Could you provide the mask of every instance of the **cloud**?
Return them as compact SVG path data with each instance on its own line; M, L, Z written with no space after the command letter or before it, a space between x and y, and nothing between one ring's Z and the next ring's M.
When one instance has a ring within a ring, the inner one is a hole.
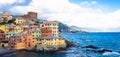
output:
M98 8L87 7L83 7L81 6L85 4L92 5L98 4L97 3L96 1L88 2L86 1L81 3L82 5L73 4L74 3L69 2L69 0L32 0L29 5L25 6L15 6L11 8L10 7L10 12L14 14L24 14L28 12L29 11L34 11L39 13L39 16L48 17L48 20L55 20L60 21L64 23L70 25L68 26L75 25L79 27L91 28L95 29L99 31L114 31L112 30L111 29L120 27L120 21L119 23L120 19L120 10L117 10L113 12L109 13L104 13L104 10L103 10L98 7Z
M0 5L4 5L17 3L21 3L25 1L26 0L0 0Z
M97 2L95 1L90 1L92 2L86 1L84 1L79 4L82 6L84 6L89 7L95 5L97 5Z

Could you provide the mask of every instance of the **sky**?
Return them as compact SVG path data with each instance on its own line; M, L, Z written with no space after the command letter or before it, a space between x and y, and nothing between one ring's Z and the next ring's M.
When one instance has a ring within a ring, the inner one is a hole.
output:
M45 19L53 21L59 21L64 23L70 26L77 26L84 29L88 31L103 32L120 32L120 5L119 7L120 0L0 0L0 12L6 11L7 12L13 15L21 15L25 14L30 11L37 12L38 12L38 18L45 17Z

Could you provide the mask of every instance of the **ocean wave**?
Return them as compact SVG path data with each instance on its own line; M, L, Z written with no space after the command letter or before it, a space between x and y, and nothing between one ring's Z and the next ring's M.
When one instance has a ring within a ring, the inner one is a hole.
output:
M120 55L120 53L116 52L107 52L103 53L103 55Z

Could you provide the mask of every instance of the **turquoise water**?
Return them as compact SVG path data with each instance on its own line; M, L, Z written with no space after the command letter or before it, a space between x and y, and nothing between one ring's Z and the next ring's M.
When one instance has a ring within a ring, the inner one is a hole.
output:
M103 32L99 33L101 32L97 33L97 32L95 33L63 33L59 34L61 35L61 37L65 38L70 41L77 45L79 47L74 47L67 49L69 50L63 51L62 51L54 53L46 53L38 52L40 53L28 52L20 52L12 54L4 55L5 56L0 56L1 57L120 57L120 53L119 55L120 49L120 33L118 32L107 32L101 33ZM86 50L85 48L81 48L82 46L86 46L87 45L93 45L99 47L99 49L103 49L102 48L111 50L114 52L108 52L102 53L90 51L86 51Z

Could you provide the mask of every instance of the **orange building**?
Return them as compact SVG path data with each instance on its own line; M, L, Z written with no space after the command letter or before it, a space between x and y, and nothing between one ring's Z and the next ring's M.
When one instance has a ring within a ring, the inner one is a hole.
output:
M42 28L41 31L41 37L52 36L52 30L51 30L47 28Z
M31 35L21 35L19 36L13 36L9 38L9 43L8 41L9 47L12 51L13 50L17 50L26 49L33 46L33 40Z
M22 40L25 44L25 47L28 48L33 46L33 42L32 35L24 35L23 37L22 35Z

